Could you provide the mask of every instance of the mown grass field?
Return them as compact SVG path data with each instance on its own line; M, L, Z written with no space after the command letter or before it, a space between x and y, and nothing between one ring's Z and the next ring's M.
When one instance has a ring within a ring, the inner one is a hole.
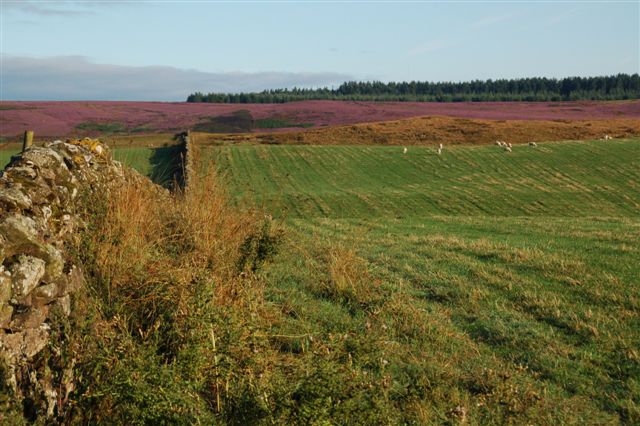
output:
M152 158L154 155L154 149L145 147L123 147L114 149L112 154L114 159L121 162L126 165L135 169L142 174L146 176L150 175L153 169Z
M0 168L4 168L9 162L10 161L12 156L20 152L20 149L11 147L12 148L4 149L0 149Z
M640 414L640 139L539 144L537 149L517 145L510 155L493 146L446 148L440 157L433 149L411 147L405 156L399 147L347 146L226 146L205 148L202 156L226 174L230 193L241 204L259 206L285 222L287 240L267 270L267 297L284 315L273 331L273 343L303 366L308 378L296 383L296 419L303 421L358 421L379 423L564 424L638 424Z
M442 215L525 216L640 216L640 140L623 140L609 143L599 141L540 144L537 149L518 144L510 154L495 146L470 147L466 146L446 147L440 157L432 147L411 147L405 156L401 147L355 146L246 146L207 148L206 152L219 169L228 175L232 193L239 199L246 198L276 214L294 218L329 217L405 217Z

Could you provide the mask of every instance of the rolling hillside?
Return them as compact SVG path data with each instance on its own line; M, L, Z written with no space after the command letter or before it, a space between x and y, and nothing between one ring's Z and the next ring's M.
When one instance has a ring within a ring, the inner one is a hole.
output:
M106 102L102 101L54 102L24 102L0 101L0 137L12 138L29 128L35 131L37 137L65 137L90 135L123 134L168 133L199 127L210 128L217 133L242 132L274 132L294 130L298 127L320 127L385 121L424 116L443 116L472 119L497 120L611 120L640 118L640 100L603 102L595 101L571 102L476 102L444 103L316 101L306 101L283 104L210 104L155 102Z
M551 143L539 144L537 148L517 144L510 154L495 146L471 147L467 146L447 147L439 157L435 149L426 147L411 147L405 156L400 147L356 146L247 146L207 148L205 152L222 172L228 175L232 194L239 198L248 198L275 214L299 218L322 217L405 217L443 215L524 216L640 216L640 140L630 140Z

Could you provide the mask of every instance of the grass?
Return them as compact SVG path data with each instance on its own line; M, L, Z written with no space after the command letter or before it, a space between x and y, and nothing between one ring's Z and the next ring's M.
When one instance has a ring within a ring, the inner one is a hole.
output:
M45 352L44 357L52 363L72 359L76 362L76 386L66 413L58 412L57 422L76 424L213 424L216 415L223 417L222 403L230 410L246 401L254 405L260 396L251 385L254 367L243 363L240 355L252 345L245 329L260 330L265 326L258 319L264 320L261 282L254 273L268 255L271 236L269 223L253 212L239 212L229 205L215 177L194 180L188 193L159 191L148 181L131 174L127 182L102 193L84 193L86 210L82 213L88 227L70 245L87 278L84 294L74 300L74 317L51 324L56 340L53 347L63 340L62 351ZM251 377L242 376L241 372L250 372Z
M293 417L299 421L319 421L393 423L637 424L640 419L640 300L636 287L640 269L640 140L632 139L607 144L597 141L542 144L536 149L518 145L510 155L493 146L449 148L439 157L429 148L411 148L406 156L398 148L376 147L263 146L211 147L206 153L225 174L238 203L259 205L285 219L288 237L281 252L266 270L266 298L284 313L273 332L272 342L305 365L307 380L293 374L299 392L292 395L300 407Z
M146 147L120 147L113 150L113 158L134 169L146 176L150 176L153 168L151 161L155 151L154 148Z
M115 122L107 122L103 123L99 122L88 121L77 124L75 128L77 130L102 134L122 133L126 131L126 127L123 123Z
M152 167L150 177L152 181L166 188L180 187L184 185L183 177L184 155L183 147L180 143L166 146L154 148L153 153L149 160Z
M113 150L113 158L134 169L143 175L148 177L154 182L160 185L168 188L181 181L182 177L182 149L180 145L176 144L156 147L122 146Z
M497 140L503 140L515 144L526 144L531 141L542 142L549 141L602 139L606 134L618 139L634 137L640 134L640 123L638 119L593 120L494 120L431 116L427 116L390 121L328 126L321 125L317 128L266 133L215 135L199 134L199 141L217 144L234 144L250 142L254 144L335 145L428 146L437 147L440 142L448 146L457 145L483 145L492 144Z
M332 217L406 217L438 215L523 216L640 216L640 142L631 139L605 143L599 141L541 144L535 149L525 146L516 146L511 154L495 146L445 148L440 157L433 148L410 147L407 155L402 155L402 147L348 146L226 146L210 148L205 152L223 173L227 174L234 193L238 199L249 199L249 203L264 206L274 214L295 218Z
M8 164L11 159L12 156L17 154L20 152L20 148L17 148L13 149L0 149L0 168L2 169Z
M168 194L136 178L110 192L86 194L85 229L70 244L87 277L86 294L76 299L70 324L52 322L52 331L65 345L53 342L44 359L76 361L77 385L59 422L86 424L486 424L638 424L640 420L640 300L637 289L640 251L639 139L608 142L592 141L516 146L510 155L493 146L446 148L440 157L430 148L413 148L358 146L207 146L193 152L201 169L188 192ZM150 175L158 165L175 163L175 152L136 148L116 148L114 155Z
M640 371L638 355L640 298L635 287L638 271L635 260L640 256L640 222L623 218L600 219L449 217L442 216L420 219L334 219L292 220L289 229L292 243L272 265L270 282L277 286L272 295L297 315L289 326L310 333L354 333L359 337L369 327L378 327L378 339L391 345L379 351L391 369L407 361L429 385L423 410L445 413L458 405L466 407L467 414L482 424L490 420L542 423L593 423L624 420L630 424L637 420L639 396L636 379ZM323 251L338 245L352 248L367 266L369 289L359 290L358 296L347 299L327 294L322 287ZM370 292L378 292L378 302L353 305L352 299L372 300ZM486 374L500 376L490 385L484 384ZM501 405L513 399L514 406L503 412ZM555 417L543 417L544 412L555 412ZM402 376L391 375L394 380L402 382ZM429 421L444 420L434 416Z
M307 128L315 126L313 123L298 123L290 121L288 118L284 118L270 117L271 118L257 119L255 121L255 127L261 129L291 128Z
M201 118L202 119L191 128L195 131L217 133L237 133L250 132L255 124L251 113L247 110L238 110L228 115L224 115Z

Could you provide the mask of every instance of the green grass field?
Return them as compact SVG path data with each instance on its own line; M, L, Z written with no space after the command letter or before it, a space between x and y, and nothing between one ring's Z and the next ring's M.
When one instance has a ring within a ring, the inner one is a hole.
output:
M3 149L1 150L0 151L0 169L2 169L8 164L11 159L11 155L12 156L18 153L19 153L20 149Z
M145 176L149 176L153 168L152 166L151 159L154 154L154 149L145 147L121 147L113 150L113 158L118 161L119 161L128 166L133 168Z
M637 139L604 144L600 142L576 142L541 144L535 149L519 145L509 154L494 146L446 148L440 157L432 148L410 147L408 154L403 155L401 147L351 146L244 146L209 149L209 156L229 178L233 193L266 207L275 214L301 218L322 217L407 217L435 215L532 216L640 216L640 144Z
M256 205L284 220L286 242L267 270L269 299L286 315L274 332L276 343L305 365L306 378L296 384L297 420L347 422L357 417L362 423L581 424L638 424L640 413L640 139L609 142L590 141L541 144L535 149L518 145L510 155L493 146L446 148L440 157L432 149L413 147L403 156L401 147L347 146L227 146L206 148L204 155L226 174L230 193L241 204Z
M640 424L640 139L627 140L547 143L534 148L518 146L509 154L494 146L448 146L439 157L432 147L411 147L405 156L401 147L365 146L228 145L201 147L201 163L222 172L232 201L272 214L285 230L277 252L255 278L250 275L229 296L243 301L241 312L220 305L210 317L193 319L193 330L203 328L217 339L203 346L196 338L172 364L160 358L153 344L122 359L116 378L95 379L113 400L121 399L150 418L178 412L168 401L209 400L207 407L221 423L310 424ZM180 164L179 146L156 147L124 146L113 149L114 157L163 185L170 185ZM186 242L174 255L188 254L193 242ZM250 244L270 250L269 241L251 240ZM213 382L196 385L204 371ZM7 162L12 153L0 150L0 161ZM214 372L204 367L213 358Z

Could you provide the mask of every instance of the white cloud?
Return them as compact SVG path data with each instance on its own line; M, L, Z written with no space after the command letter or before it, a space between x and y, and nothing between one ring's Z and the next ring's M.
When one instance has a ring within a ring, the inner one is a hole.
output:
M225 72L215 73L164 66L151 66L139 67L92 63L82 56L58 56L43 58L38 58L15 56L1 56L0 100L143 100L176 101L185 100L188 94L196 91L209 92L225 92L258 91L271 88L331 86L354 78L349 75L330 72L311 73L307 72Z

